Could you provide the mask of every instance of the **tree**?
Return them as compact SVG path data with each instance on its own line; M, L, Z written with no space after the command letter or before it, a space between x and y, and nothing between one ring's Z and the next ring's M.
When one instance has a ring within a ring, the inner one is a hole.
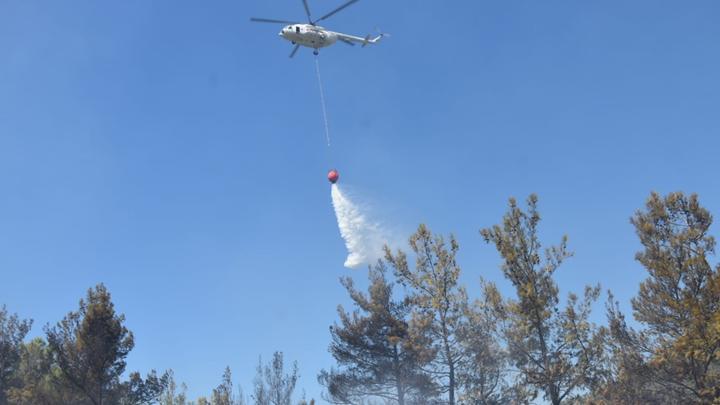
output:
M617 334L630 336L625 340L645 361L640 368L656 387L668 393L674 402L720 403L720 267L713 268L706 257L715 253L715 239L708 234L713 217L700 204L697 195L686 196L682 193L670 193L665 198L653 192L647 201L645 209L637 212L631 220L644 249L635 256L648 272L648 278L641 283L638 296L632 300L634 316L645 328L639 333L624 327ZM629 378L638 378L637 368L624 371L637 371Z
M287 374L284 369L284 357L282 352L274 352L272 361L268 364L263 366L261 358L258 365L256 377L254 381L254 393L253 398L256 405L291 405L292 397L298 378L298 368L297 363L293 363L292 369Z
M606 363L600 382L592 389L590 402L596 404L625 404L640 405L654 403L676 403L678 399L662 387L653 376L643 350L647 345L647 338L628 327L624 315L620 310L618 302L614 300L612 293L608 292L607 312L608 322L608 332L605 336L605 345L607 354Z
M88 290L86 300L80 300L78 311L68 313L55 327L45 327L50 351L65 380L95 405L106 404L119 385L119 379L126 367L125 358L134 346L133 335L124 325L124 316L116 314L109 292L102 283Z
M556 405L567 399L573 399L591 387L599 377L603 360L602 330L588 321L592 303L598 299L600 287L587 287L581 300L574 294L569 294L568 303L563 311L559 305L559 290L553 278L554 273L571 253L567 251L567 237L558 245L545 250L545 261L541 260L541 245L537 235L537 228L540 218L537 208L537 196L531 195L528 199L528 212L521 211L514 199L510 199L509 210L503 219L503 223L480 231L486 242L494 244L503 259L502 271L516 289L517 299L504 301L495 287L489 284L486 293L492 299L502 333L507 343L510 355L524 380L520 382L542 391L546 400Z
M493 306L486 296L466 308L466 314L467 320L459 332L460 340L464 354L463 363L459 369L458 378L458 386L461 387L460 403L467 404L501 404L510 403L514 401L511 388L507 383L507 354L500 346L496 338L497 333L496 320L493 311ZM488 285L482 281L483 286Z
M197 405L211 405L211 402L204 397L199 397L197 401Z
M180 386L179 390L176 382L174 376L174 370L168 370L167 375L167 384L163 392L160 397L160 405L187 405L187 387L183 382Z
M392 296L393 285L385 279L386 268L380 261L369 273L370 284L367 295L355 289L352 279L347 277L341 279L341 283L347 290L357 309L351 313L346 312L342 306L337 307L341 323L330 328L332 340L329 350L340 366L339 370L322 371L318 379L328 390L328 401L341 404L357 404L368 398L380 398L401 405L408 403L418 403L421 398L427 400L436 396L436 387L429 375L421 369L434 358L434 351L429 348L429 339L413 329L408 321L412 305L408 299L397 303Z
M70 313L54 327L45 327L51 353L66 380L93 403L98 405L104 403L109 395L119 384L119 378L126 368L125 358L134 346L133 334L124 326L124 315L116 315L110 294L102 283L88 290L86 300L80 300L78 311Z
M32 320L20 320L16 314L10 315L4 305L0 309L0 404L5 403L6 399L6 391L13 387L15 382L17 369L20 362L22 344L23 340L31 328Z
M467 305L467 296L463 287L458 284L460 269L455 259L459 246L455 239L451 235L449 248L441 236L434 236L425 225L420 225L416 233L410 237L409 244L416 258L414 269L409 265L406 254L399 250L394 255L387 246L385 250L385 259L393 268L400 283L412 289L411 297L416 310L414 314L416 324L425 326L433 341L433 348L437 354L433 362L433 374L438 377L442 391L447 393L449 405L455 405L457 385L456 377L457 369L463 360L459 332L463 325L465 309Z
M51 355L45 341L41 338L36 338L21 347L21 357L17 371L17 385L9 389L7 395L7 403L19 405L32 405L36 404L53 405L59 405L71 403L83 404L83 398L78 397L73 390L65 389L55 383L62 377L58 368L52 361Z
M226 367L222 377L222 381L220 385L213 390L211 401L212 405L243 405L244 401L241 388L238 391L238 395L237 399L233 393L232 375L230 368Z
M130 373L128 381L120 383L112 398L107 402L118 403L124 405L137 405L154 404L158 402L168 383L168 373L158 376L156 370L151 370L151 372L143 379L139 372L134 372Z

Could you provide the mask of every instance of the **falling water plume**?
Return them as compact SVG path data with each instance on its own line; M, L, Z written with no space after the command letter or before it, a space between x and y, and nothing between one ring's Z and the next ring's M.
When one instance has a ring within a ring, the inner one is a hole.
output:
M371 264L382 256L382 249L385 242L380 227L376 224L369 221L364 214L360 206L354 203L347 197L342 192L337 184L333 184L331 192L333 204L341 236L344 240L349 254L343 266L350 268L356 268L363 264Z

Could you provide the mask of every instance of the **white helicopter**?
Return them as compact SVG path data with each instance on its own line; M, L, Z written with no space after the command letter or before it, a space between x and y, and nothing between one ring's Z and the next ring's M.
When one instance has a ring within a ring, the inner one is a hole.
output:
M339 40L349 45L354 46L357 42L364 47L369 44L377 44L386 34L380 34L374 38L369 35L365 37L361 37L330 31L316 24L319 22L325 20L360 0L351 0L327 14L313 21L307 0L302 0L308 20L308 24L290 21L260 18L251 18L250 21L257 22L287 24L279 33L278 35L291 42L295 46L289 57L294 57L300 46L310 47L314 49L313 54L318 55L318 49L332 45Z

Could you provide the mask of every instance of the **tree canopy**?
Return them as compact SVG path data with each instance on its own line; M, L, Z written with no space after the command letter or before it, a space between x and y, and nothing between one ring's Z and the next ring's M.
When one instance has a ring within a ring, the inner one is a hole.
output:
M367 283L352 276L341 277L340 284L349 296L351 307L337 306L337 319L329 329L329 352L336 364L319 372L317 379L324 388L323 399L335 404L467 405L550 403L554 404L720 404L720 265L712 262L716 242L711 233L712 216L696 195L677 192L664 195L653 193L630 219L641 246L635 257L645 275L630 303L634 322L626 316L610 290L605 307L607 323L597 325L589 319L600 295L600 285L586 285L582 292L562 291L556 275L573 255L564 236L555 246L541 243L538 198L532 194L523 208L512 198L500 222L479 232L483 241L497 252L501 277L493 283L482 277L495 269L459 266L460 243L452 236L437 235L421 224L408 240L408 250L386 248L384 258L368 269ZM201 398L188 399L186 383L177 382L174 371L128 371L127 358L136 343L123 314L118 312L106 286L98 283L59 322L45 325L44 336L29 337L33 323L0 306L0 404L27 405L116 405L312 405L316 402L302 393L298 364L287 362L283 351L275 351L268 362L259 361L247 397L226 366L217 385ZM466 290L466 276L480 284Z

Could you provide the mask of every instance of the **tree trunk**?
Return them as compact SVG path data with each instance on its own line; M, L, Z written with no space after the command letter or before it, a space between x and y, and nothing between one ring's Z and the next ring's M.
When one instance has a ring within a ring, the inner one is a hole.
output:
M454 366L454 362L451 361L449 365L449 405L454 405L455 403L455 383Z
M395 369L396 386L397 392L398 405L405 405L404 398L404 388L402 378L402 370L400 369L398 348L396 343L393 348L394 350L393 361Z
M561 403L559 392L559 387L557 387L553 385L551 385L550 390L551 401L553 405L560 405Z
M444 316L441 316L442 323L443 341L444 347L447 363L449 369L448 394L449 405L455 405L455 389L454 360L452 356L452 353L448 339L449 331L448 333L447 327Z

